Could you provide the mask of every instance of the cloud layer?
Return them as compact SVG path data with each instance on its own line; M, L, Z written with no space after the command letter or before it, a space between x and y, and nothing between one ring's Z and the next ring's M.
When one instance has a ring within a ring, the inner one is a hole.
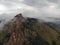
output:
M60 0L0 0L0 14L1 16L4 15L6 16L6 20L9 15L10 17L10 18L19 13L23 13L23 16L30 17L34 17L45 20L46 21L57 21L55 19L47 18L47 17L60 18Z

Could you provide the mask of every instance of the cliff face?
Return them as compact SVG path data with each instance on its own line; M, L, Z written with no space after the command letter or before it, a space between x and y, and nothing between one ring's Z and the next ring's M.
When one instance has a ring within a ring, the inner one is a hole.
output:
M60 42L59 37L58 37L59 34L58 34L58 32L55 31L55 30L49 27L49 26L43 23L39 22L38 19L35 19L35 18L26 18L26 19L22 16L22 14L19 14L15 16L12 20L4 26L4 30L5 30L7 36L11 38L8 38L9 39L8 41L5 41L5 42L3 41L4 42L4 45L60 45L59 41ZM5 35L4 31L3 31L3 35ZM4 40L7 40L7 38L4 38ZM7 35L7 34L9 34ZM8 35L9 35L9 36ZM2 36L3 37L3 36Z

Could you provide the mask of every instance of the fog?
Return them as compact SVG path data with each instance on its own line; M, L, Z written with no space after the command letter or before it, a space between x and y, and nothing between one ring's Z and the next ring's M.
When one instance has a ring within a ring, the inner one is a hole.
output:
M9 21L17 14L22 13L24 17L30 17L37 18L46 22L53 22L60 21L60 0L0 0L0 20L4 20L0 23L0 27L2 27L2 25Z

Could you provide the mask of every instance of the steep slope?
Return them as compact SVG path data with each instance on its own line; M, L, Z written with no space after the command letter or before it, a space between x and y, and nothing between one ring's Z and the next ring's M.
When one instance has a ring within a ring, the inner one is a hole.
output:
M47 22L46 24L55 29L56 29L57 32L60 33L60 23L58 22L52 23L54 22Z
M4 39L5 36L4 37L2 36L3 37L1 40L1 37L0 39L0 43L2 39L3 39L6 40L8 39L6 39L7 37L9 40L7 41L9 42L5 41L5 43L3 40L4 44L5 45L60 45L60 38L59 40L60 37L57 36L59 36L58 32L57 32L53 29L44 23L43 22L39 22L39 20L35 18L25 18L21 15L23 14L19 14L15 16L14 19L12 19L9 23L5 24L4 28L3 29L4 31L2 32L6 32L6 34L4 33L1 34L6 35L8 34L8 33L12 35L8 36L5 38ZM11 37L9 38L8 37Z
M25 31L24 32L25 32L25 35L27 36L27 40L29 40L28 38L31 38L30 40L32 40L35 43L35 45L39 44L38 45L59 45L58 42L59 39L57 39L57 37L59 34L55 30L51 28L47 25L43 23L41 23L36 21L35 22L33 22L34 20L32 18L30 18L31 21L30 21L27 19L27 21L24 23L25 24L25 28L24 29ZM37 40L35 40L37 36L38 37ZM42 40L40 40L42 38ZM35 41L37 41L36 43ZM40 42L38 43L38 41ZM29 42L29 41L26 41ZM37 35L38 35L38 36ZM33 40L34 40L34 41ZM33 45L33 44L32 44Z

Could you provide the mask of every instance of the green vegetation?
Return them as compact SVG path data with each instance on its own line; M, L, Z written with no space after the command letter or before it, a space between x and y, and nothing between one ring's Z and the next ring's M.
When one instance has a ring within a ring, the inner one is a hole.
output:
M18 25L21 27L19 28L18 29L19 30L23 33L23 38L24 36L23 41L22 45L60 45L60 38L59 33L55 31L55 30L51 28L47 25L38 21L38 19L32 18L27 18L22 24L22 26ZM9 41L10 37L12 33L9 33L6 31L4 33L0 33L0 45L3 45L5 42ZM11 26L8 24L6 24L10 26L6 26L9 27L9 28L4 29L7 30L5 29L10 30L10 28L14 29L18 30L17 29L17 28L15 27L17 27L15 23L14 22L12 26ZM18 20L18 22L19 22L19 21ZM14 27L15 28L13 28L13 27ZM20 29L20 28L21 28L22 29ZM20 34L21 34L21 33L20 32Z
M27 18L23 24L22 29L22 30L24 34L24 40L23 45L60 45L60 43L57 42L60 42L60 40L57 39L58 35L59 35L55 30L44 24L39 22L38 21L37 19L29 18Z
M4 34L2 33L0 33L0 45L3 45L4 43L9 41L11 34L12 33L4 32Z

